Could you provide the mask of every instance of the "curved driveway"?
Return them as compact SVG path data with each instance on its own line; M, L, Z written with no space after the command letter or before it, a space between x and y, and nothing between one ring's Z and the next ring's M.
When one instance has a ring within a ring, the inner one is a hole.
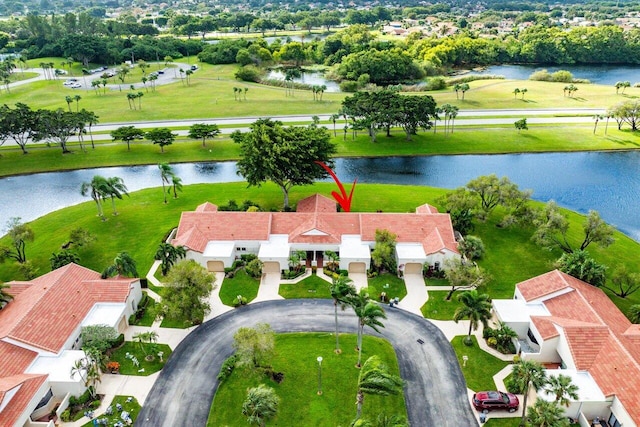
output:
M152 388L136 421L136 426L147 427L196 427L205 426L218 382L216 378L223 361L232 354L233 335L238 328L267 321L276 332L330 331L334 329L333 304L331 300L282 300L256 303L226 313L203 324L186 337L175 350ZM404 389L409 421L412 426L466 427L478 425L468 400L466 385L453 350L443 333L430 322L418 316L399 309L386 308L387 318L381 336L389 340L396 350L402 378L407 382ZM341 318L341 331L355 333L356 318L352 313L342 313ZM425 344L418 344L417 339L423 340Z

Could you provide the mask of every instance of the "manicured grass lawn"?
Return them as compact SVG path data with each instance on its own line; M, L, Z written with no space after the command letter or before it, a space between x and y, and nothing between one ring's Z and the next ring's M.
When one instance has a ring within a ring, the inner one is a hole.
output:
M94 418L101 419L108 419L108 426L111 426L121 420L121 412L116 409L116 405L118 404L122 405L123 411L128 412L132 420L135 422L140 411L141 407L136 398L131 396L123 396L119 395L115 396L111 404L113 411L112 415L100 414L95 414ZM93 421L89 421L81 427L94 427ZM128 398L132 401L127 402Z
M380 293L385 291L388 299L398 297L401 301L407 294L406 287L403 279L399 278L395 275L387 273L368 279L368 288L372 299L379 300ZM389 285L388 288L384 286Z
M425 278L426 286L449 286L449 282L446 278L438 279L440 278Z
M492 427L518 427L521 420L521 416L517 416L512 418L489 418L483 426Z
M451 320L456 310L460 305L457 299L459 292L455 292L449 302L445 299L448 293L443 287L443 291L428 291L429 299L420 310L425 318L437 320Z
M147 343L143 344L146 354L137 342L126 341L123 346L115 350L110 357L110 361L115 361L120 363L120 369L119 371L121 375L128 375L147 376L161 370L172 352L169 346L165 344L155 344L155 351L154 360L150 361L145 360L145 355L151 353L153 346ZM139 363L138 367L134 366L133 362L125 357L128 352L137 358ZM163 360L161 363L157 353L163 351ZM140 368L145 370L139 373Z
M238 295L242 295L249 302L256 298L258 292L260 281L249 276L244 269L240 269L236 273L234 277L230 279L226 277L223 281L219 294L222 303L229 306L233 306L233 301Z
M26 249L27 257L42 274L49 271L49 258L67 239L70 231L76 227L83 227L95 235L97 241L79 250L80 264L100 272L112 262L117 252L126 251L137 261L138 271L144 274L151 266L156 249L162 239L178 222L182 211L192 210L206 200L222 206L231 199L240 200L251 199L265 209L280 208L282 204L282 192L274 185L269 183L259 188L246 188L246 183L228 183L223 184L203 184L186 186L178 199L171 199L168 204L164 204L161 190L157 188L132 193L130 197L117 202L119 216L111 216L104 222L95 216L95 203L88 202L56 211L29 223L35 234L35 241L28 243ZM549 271L561 252L543 250L534 245L530 238L534 230L515 227L505 228L495 227L501 217L497 211L484 223L478 223L473 234L481 237L486 248L486 256L478 263L494 277L481 291L486 292L493 298L511 298L516 283ZM353 211L372 212L381 209L386 212L408 212L425 202L438 206L437 199L447 191L429 187L368 184L359 184L352 207ZM639 272L640 244L621 233L615 233L616 243L605 249L589 245L588 251L600 263L609 266L607 272L610 276L616 265L624 263L631 272ZM329 194L336 186L332 183L318 183L311 186L293 188L290 196L292 205L302 198L316 193ZM575 247L580 243L584 216L568 211L564 211L569 217L571 224L568 237ZM20 280L24 279L14 262L0 263L0 281ZM630 305L640 303L640 291L625 299L612 297L613 302L626 313ZM221 291L224 303L230 303L238 293L224 280ZM0 239L0 245L9 245L7 236ZM239 292L249 298L252 294L243 289Z
M312 275L297 283L293 284L287 284L281 283L279 287L279 294L286 299L305 298L324 298L328 299L331 298L330 288L331 284L325 280L315 275Z
M340 356L333 352L335 345L335 338L329 333L311 334L282 334L276 336L276 355L272 364L275 371L284 373L284 379L279 385L272 381L248 375L237 369L217 390L211 409L208 426L236 426L243 427L247 425L246 419L240 412L248 388L264 383L273 388L281 399L277 418L266 425L332 427L349 425L355 416L355 402L357 382L359 371L355 366L357 359L357 352L349 350L355 346L356 339L355 335L341 335L341 345L344 350ZM406 410L403 396L390 396L386 397L365 395L363 417L375 419L378 413L383 412L389 415L398 414L406 417ZM391 372L399 374L395 352L388 342L378 338L365 336L363 346L363 360L376 353L389 367ZM322 355L322 395L317 396L318 382L318 364L315 359Z
M635 149L640 148L640 134L627 131L618 131L616 126L609 126L608 136L599 130L594 136L592 126L575 125L533 127L525 133L518 133L514 130L499 128L470 128L456 127L455 131L446 135L442 132L421 132L410 142L405 141L401 131L394 130L390 139L381 134L374 145L364 133L353 140L349 136L345 142L340 135L333 139L337 146L337 156L343 157L362 156L398 156L454 154L532 152ZM158 147L145 140L133 143L129 152L125 143L108 144L98 144L95 150L89 148L83 153L75 143L68 144L73 153L63 155L59 147L27 147L29 153L26 157L15 145L1 147L0 176L47 171L122 165L156 164L162 162L174 163L196 161L200 162L234 160L240 157L239 146L233 143L229 137L221 137L207 143L203 148L201 142L180 138L162 153Z
M467 387L475 391L495 390L496 386L493 380L493 376L509 364L499 359L480 349L475 336L472 336L473 346L467 346L463 344L464 336L455 336L451 343L457 355L458 361L467 383ZM469 356L465 366L463 368L463 355Z

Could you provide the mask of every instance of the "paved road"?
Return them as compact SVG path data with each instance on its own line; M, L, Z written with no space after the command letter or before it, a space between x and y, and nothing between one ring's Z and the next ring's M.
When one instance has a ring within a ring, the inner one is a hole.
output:
M256 303L224 314L205 323L188 335L175 350L149 394L136 422L138 427L198 427L206 425L210 407L218 382L216 378L222 363L232 352L233 335L240 326L250 326L267 320L276 332L329 331L334 329L333 306L331 300L286 300ZM466 385L452 348L443 333L427 320L402 310L388 309L382 336L390 341L396 350L402 378L406 381L405 396L410 424L416 427L434 426L445 427L469 427L478 425L468 400ZM341 329L347 332L354 332L356 321L353 314L347 312L342 315ZM416 339L422 339L425 344L419 344Z

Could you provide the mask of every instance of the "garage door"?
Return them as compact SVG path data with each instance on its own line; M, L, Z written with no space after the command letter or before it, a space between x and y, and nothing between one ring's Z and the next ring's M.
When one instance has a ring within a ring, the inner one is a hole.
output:
M224 263L221 261L208 261L207 263L207 267L208 271L213 272L224 272Z
M421 274L423 269L423 268L422 264L418 263L406 263L404 269L405 274Z
M349 273L365 273L366 271L366 264L363 262L353 262L349 264L349 268L348 269Z
M263 273L279 273L280 271L280 266L279 262L265 262L263 266Z

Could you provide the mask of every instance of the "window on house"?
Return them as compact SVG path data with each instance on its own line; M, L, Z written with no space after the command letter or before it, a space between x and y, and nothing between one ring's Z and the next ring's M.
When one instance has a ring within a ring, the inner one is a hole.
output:
M46 405L50 400L53 396L53 394L51 388L50 388L47 393L40 401L36 407L34 411Z
M530 341L534 343L539 345L539 344L531 330L532 329L529 329L527 335L529 337Z
M612 412L608 420L608 424L612 427L622 427L622 425L617 419L613 413Z

